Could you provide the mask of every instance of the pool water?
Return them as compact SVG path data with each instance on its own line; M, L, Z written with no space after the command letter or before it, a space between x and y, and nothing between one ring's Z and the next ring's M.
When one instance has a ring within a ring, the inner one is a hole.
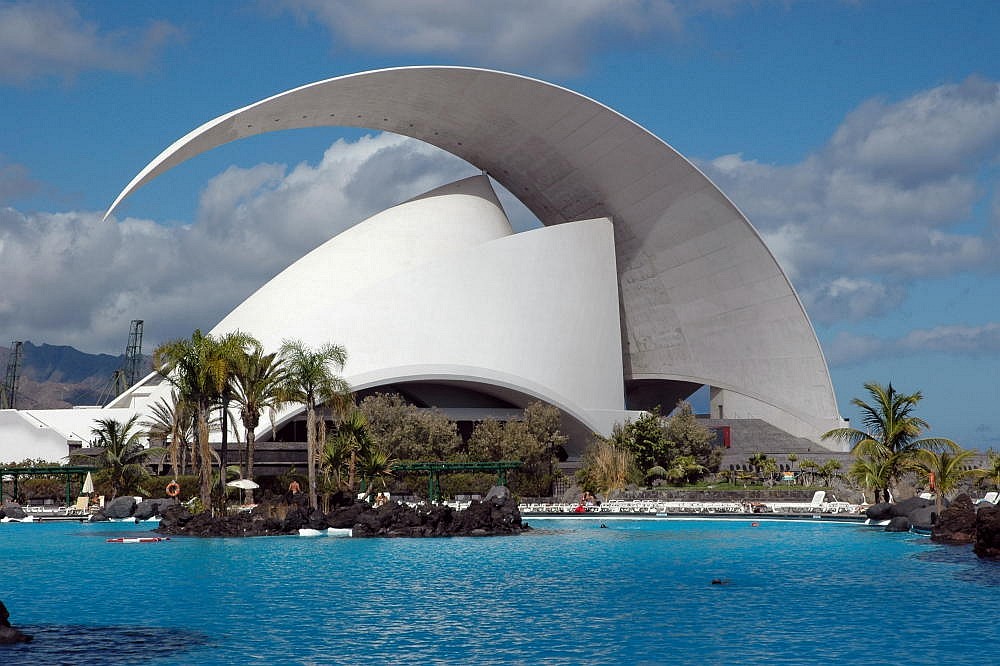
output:
M992 661L1000 564L978 560L968 547L944 547L912 534L889 534L859 525L793 522L610 520L604 530L599 520L538 520L534 532L509 538L369 539L281 537L207 540L176 538L161 543L107 544L107 537L140 535L150 524L0 524L0 551L6 564L0 591L15 626L36 636L32 644L0 647L0 664L668 664L980 664Z

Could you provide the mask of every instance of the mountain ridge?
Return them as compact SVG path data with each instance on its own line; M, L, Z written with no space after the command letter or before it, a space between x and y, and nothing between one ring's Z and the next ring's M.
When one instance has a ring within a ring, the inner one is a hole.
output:
M14 406L19 409L51 409L70 408L83 405L96 405L114 398L113 381L115 371L124 367L125 355L91 354L67 345L54 345L46 343L37 345L25 340L22 345L22 357L18 390ZM0 347L0 361L5 369L11 352L9 347ZM151 358L143 355L143 375L151 369Z

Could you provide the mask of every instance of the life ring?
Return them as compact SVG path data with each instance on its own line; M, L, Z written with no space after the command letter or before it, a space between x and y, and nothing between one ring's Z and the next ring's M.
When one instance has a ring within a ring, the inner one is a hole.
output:
M177 497L180 493L180 486L176 481L172 481L166 485L166 489L165 489L168 496L173 497Z

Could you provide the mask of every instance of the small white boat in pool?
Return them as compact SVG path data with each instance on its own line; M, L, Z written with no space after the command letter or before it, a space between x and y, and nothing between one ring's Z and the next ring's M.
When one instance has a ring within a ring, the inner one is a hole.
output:
M298 532L300 536L314 537L319 536L346 537L352 537L352 528L329 528L326 530L319 530L308 528L300 528Z

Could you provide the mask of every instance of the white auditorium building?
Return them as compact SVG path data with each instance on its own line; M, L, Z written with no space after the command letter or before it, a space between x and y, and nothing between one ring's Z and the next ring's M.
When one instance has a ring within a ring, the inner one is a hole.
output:
M609 434L614 423L659 404L668 408L707 384L712 419L760 419L794 437L820 444L820 433L843 425L823 353L799 297L760 235L733 203L684 156L628 118L585 96L545 82L503 72L459 67L406 67L343 76L292 89L211 120L174 143L147 165L117 197L108 215L133 191L180 163L222 144L266 132L327 125L360 127L406 135L449 151L484 174L448 184L384 211L331 238L259 288L212 329L213 335L241 329L275 350L285 338L297 338L314 347L332 340L348 349L343 375L357 392L393 390L419 405L439 407L458 421L505 415L540 399L561 409L572 455L579 455L589 432ZM66 456L70 443L88 441L94 420L142 413L170 387L154 373L100 409L0 411L0 463L30 458L58 461ZM515 234L492 186L494 180L521 201L544 226ZM291 409L279 418L279 426L301 416ZM257 435L265 441L272 431L268 422Z

